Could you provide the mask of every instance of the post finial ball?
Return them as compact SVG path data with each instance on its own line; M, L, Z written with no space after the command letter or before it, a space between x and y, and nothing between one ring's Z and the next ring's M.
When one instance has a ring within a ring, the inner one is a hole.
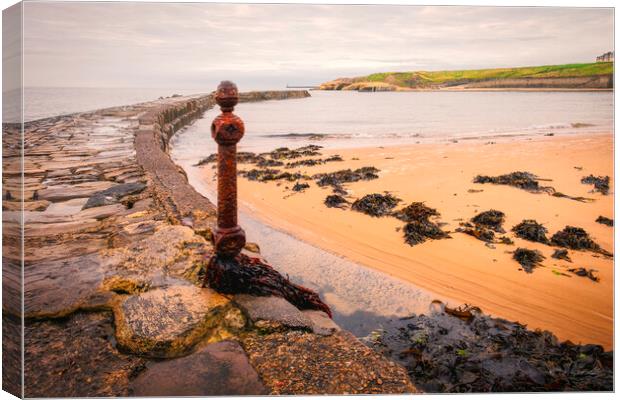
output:
M220 106L222 111L227 112L232 111L234 107L238 102L238 91L237 87L233 82L229 81L223 81L218 85L215 96L216 103Z

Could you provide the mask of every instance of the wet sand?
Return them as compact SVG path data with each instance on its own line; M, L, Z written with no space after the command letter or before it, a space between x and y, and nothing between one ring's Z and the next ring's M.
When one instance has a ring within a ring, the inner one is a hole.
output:
M323 151L323 157L339 153L346 161L296 169L309 174L370 166L380 168L379 179L346 184L351 201L366 194L388 191L402 199L402 207L414 201L422 201L440 212L444 230L451 230L451 239L429 241L413 247L406 244L397 228L403 228L404 223L392 217L375 218L350 210L328 208L322 203L332 188L319 188L313 181L305 192L295 193L288 189L295 183L283 182L254 182L239 178L241 205L266 223L317 246L344 256L354 261L412 283L439 296L478 306L486 313L527 324L531 328L549 329L562 340L602 344L607 350L613 347L613 260L583 251L569 251L572 263L551 258L553 247L516 238L510 231L508 235L515 241L515 246L496 244L494 250L471 236L455 232L460 220L468 220L479 212L494 208L506 213L506 231L524 219L535 219L549 229L548 237L568 225L582 227L605 249L613 252L613 229L595 222L599 215L613 218L613 187L609 196L590 192L593 186L580 184L581 177L592 174L613 176L613 135L592 135L497 139L493 145L481 141L462 141L458 143L420 144L410 146ZM528 171L553 181L541 183L568 195L594 198L596 202L586 203L528 192L512 187L471 183L475 175L498 175L514 171ZM510 252L519 247L540 250L547 259L531 275L522 270ZM598 283L565 271L576 266L596 269L601 279ZM213 170L208 166L202 169L207 180L213 180ZM571 276L557 275L554 271L566 273ZM255 167L241 165L240 169ZM482 192L468 192L469 188Z

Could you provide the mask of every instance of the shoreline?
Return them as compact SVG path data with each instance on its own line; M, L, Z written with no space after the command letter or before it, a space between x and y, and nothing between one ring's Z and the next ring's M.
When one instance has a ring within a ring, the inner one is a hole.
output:
M386 218L374 218L347 210L328 209L321 203L328 191L312 187L305 193L297 193L284 200L286 181L279 187L272 183L250 182L240 177L240 199L248 199L241 204L260 220L299 239L368 267L412 283L416 286L438 295L481 307L485 313L528 324L532 328L550 329L561 339L602 344L608 349L612 344L612 302L613 278L610 269L611 261L594 258L582 252L571 252L574 263L566 265L549 257L550 247L516 239L520 247L539 249L546 256L545 265L530 275L518 270L518 264L503 252L515 250L513 246L496 245L497 249L484 248L484 243L460 233L451 233L453 240L435 240L413 247L404 244L398 233L392 234L399 224L397 220ZM323 172L366 164L379 167L381 177L374 181L347 185L354 198L371 191L393 190L400 184L397 179L389 179L390 169L404 168L394 163L382 168L380 159L398 158L408 151L418 155L434 151L450 157L463 156L463 149L475 146L485 148L477 142L422 144L399 147L381 146L381 149L323 149L323 157L339 153L347 161L305 169L309 172ZM525 202L560 204L561 211L598 205L611 216L613 195L603 197L589 194L587 186L578 183L567 190L567 178L552 176L558 189L569 194L596 197L597 201L586 205L568 200L533 194L507 187L472 184L470 176L460 184L469 187L478 186L492 194L495 207L505 212L505 196L515 197ZM613 139L610 134L579 134L532 138L515 138L494 144L495 149L532 144L536 147L552 145L563 147L589 140L610 143ZM457 227L458 214L446 209L442 199L449 199L447 192L440 196L421 195L411 199L402 191L394 193L405 200L403 206L410 201L427 201L426 205L438 209L451 232ZM601 283L595 283L577 276L567 277L550 274L554 270L578 265L593 267L600 271ZM603 247L612 251L611 228L597 226L593 222L585 227ZM479 172L493 175L510 172L500 164L486 162ZM559 221L549 222L544 216L536 218L549 228L549 236L564 225ZM567 291L578 297L581 291L592 304L572 304ZM529 215L520 217L507 212L506 230ZM461 203L460 217L473 217L474 209ZM445 255L445 251L470 258L471 262L460 265L453 254ZM604 174L589 167L582 171L572 170L577 174ZM505 270L500 274L487 271L494 266L488 263L496 263ZM535 281L535 287L517 290L529 280ZM361 232L366 238L351 239L351 232ZM571 308L587 317L582 319L573 315ZM381 235L391 235L390 240L382 241ZM476 203L479 212L486 207ZM556 287L550 290L545 286L551 283ZM350 158L363 158L354 163ZM480 195L464 193L474 198ZM374 228L381 233L368 232ZM438 262L448 268L437 267ZM309 196L307 202L300 199ZM417 271L411 272L412 264ZM469 273L463 273L464 266Z
M353 90L315 89L308 89L311 91L324 91L328 92L333 91L353 91L363 93L394 92L464 92L613 92L615 88L555 88L551 87L547 88L495 88L470 88L460 87L462 88L456 87L450 87L430 89L420 88L413 88L399 87L394 90L379 90L375 91Z

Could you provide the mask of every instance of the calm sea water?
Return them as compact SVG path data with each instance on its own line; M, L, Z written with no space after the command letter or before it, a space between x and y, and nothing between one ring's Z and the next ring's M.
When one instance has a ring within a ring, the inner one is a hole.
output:
M419 142L461 140L521 135L565 134L613 131L613 94L609 92L396 92L374 93L312 91L310 98L238 104L235 112L245 120L246 133L240 144L240 150L263 151L282 146L292 147L313 143L334 148L359 147L406 144ZM220 109L211 109L184 133L183 142L189 152L199 152L203 155L215 151L215 146L209 135L210 124Z

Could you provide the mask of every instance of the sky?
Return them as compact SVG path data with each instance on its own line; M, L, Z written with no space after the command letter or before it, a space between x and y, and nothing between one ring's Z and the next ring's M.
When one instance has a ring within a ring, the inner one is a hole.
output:
M312 85L340 77L366 75L372 72L485 68L556 64L594 61L596 56L613 49L613 10L609 8L546 8L484 7L311 5L171 3L48 3L26 2L24 12L24 86L67 87L107 87L211 89L224 79L232 80L245 89L280 89L287 85Z

